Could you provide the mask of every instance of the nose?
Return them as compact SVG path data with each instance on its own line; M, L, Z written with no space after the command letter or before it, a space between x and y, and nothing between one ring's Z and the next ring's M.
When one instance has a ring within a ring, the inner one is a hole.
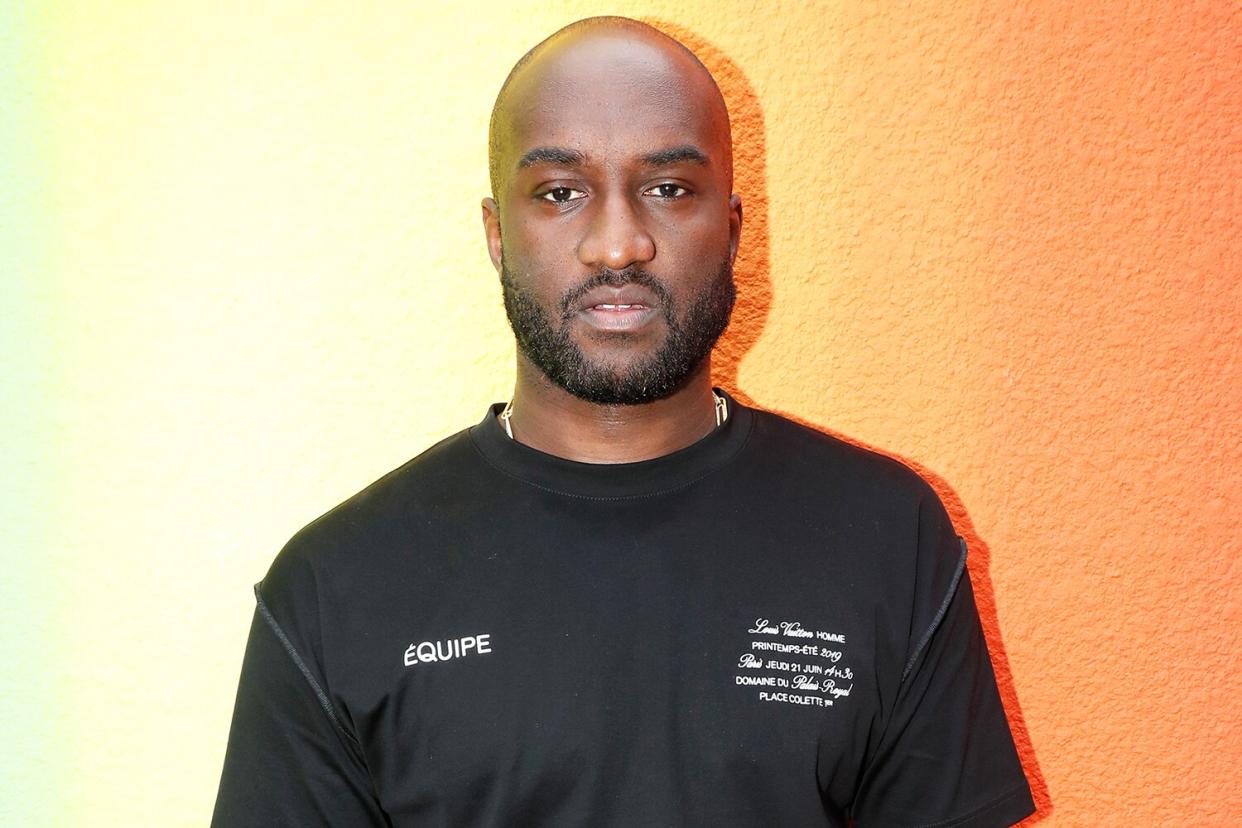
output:
M586 232L578 246L578 258L584 264L592 267L605 266L615 271L637 263L649 262L655 255L655 241L643 224L641 214L626 196L618 193L602 201L592 215Z

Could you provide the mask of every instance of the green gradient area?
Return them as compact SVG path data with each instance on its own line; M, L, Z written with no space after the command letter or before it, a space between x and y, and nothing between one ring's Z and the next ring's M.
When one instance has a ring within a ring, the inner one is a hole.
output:
M46 195L48 158L40 95L38 23L29 3L0 3L0 95L6 103L0 126L0 298L4 316L0 329L0 440L6 475L0 510L4 541L0 545L4 568L0 598L0 730L6 746L0 758L0 825L48 825L60 823L55 780L70 769L57 743L56 722L57 691L52 680L55 661L55 612L47 557L55 479L51 465L51 391L48 380L54 365L49 333L53 277L46 256L50 234Z

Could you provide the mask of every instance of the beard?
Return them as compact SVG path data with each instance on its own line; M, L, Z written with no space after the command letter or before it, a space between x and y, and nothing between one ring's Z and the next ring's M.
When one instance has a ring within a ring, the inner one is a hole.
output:
M641 268L604 269L560 298L560 318L555 323L531 294L517 283L501 257L501 281L505 310L519 349L554 384L581 400L602 405L637 405L664 399L679 390L704 361L728 324L736 296L731 260L726 254L715 268L706 290L679 313L665 284ZM663 342L652 352L622 364L591 360L573 339L569 327L573 314L568 309L589 291L599 286L619 287L637 283L658 296L667 331Z

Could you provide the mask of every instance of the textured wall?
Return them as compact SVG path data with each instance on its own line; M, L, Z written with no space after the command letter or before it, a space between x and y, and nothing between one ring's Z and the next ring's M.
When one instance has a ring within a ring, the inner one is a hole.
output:
M449 4L165 3L51 4L0 11L6 82L3 267L5 405L0 416L11 483L3 501L5 580L1 822L26 825L203 825L215 790L252 598L249 588L293 530L509 394L512 349L480 231L478 199L487 192L484 131L491 100L512 61L544 34L581 15L619 11L658 22L690 41L721 78L737 123L739 190L747 201L739 316L719 357L719 381L746 399L893 454L919 469L942 493L971 548L971 568L1012 721L1046 826L1242 824L1239 643L1241 339L1242 21L1234 3L968 4L554 2L458 11Z

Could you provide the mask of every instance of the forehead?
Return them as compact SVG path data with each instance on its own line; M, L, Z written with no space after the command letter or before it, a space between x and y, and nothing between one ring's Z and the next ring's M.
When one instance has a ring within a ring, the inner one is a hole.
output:
M673 146L694 146L707 156L712 165L726 168L729 150L727 116L711 78L690 56L676 48L627 37L602 35L560 46L554 45L536 57L512 80L498 134L503 165L513 171L519 158L532 147L555 146L577 150L593 159L616 163Z

